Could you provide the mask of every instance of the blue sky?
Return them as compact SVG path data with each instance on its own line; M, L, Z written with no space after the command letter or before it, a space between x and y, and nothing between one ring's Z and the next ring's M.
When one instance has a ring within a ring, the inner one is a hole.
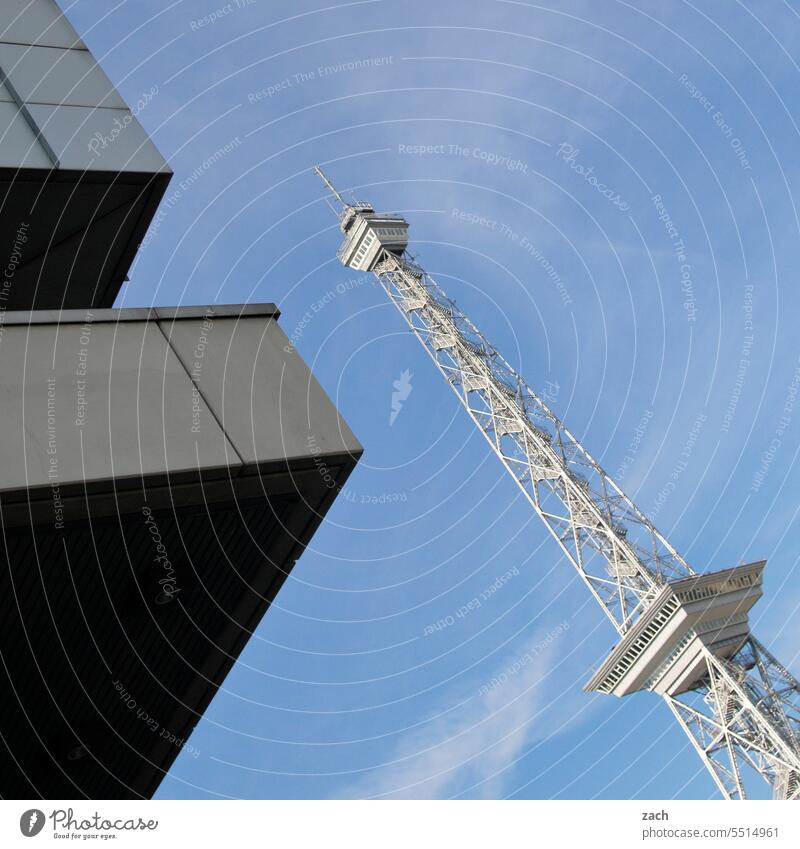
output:
M698 570L768 557L766 594L752 614L758 636L799 673L797 543L800 433L797 247L799 13L788 3L466 2L176 2L75 0L67 14L130 104L157 85L159 91L138 117L175 171L160 223L141 251L118 305L276 301L282 324L364 445L365 456L316 536L159 790L159 798L435 797L596 798L714 797L715 788L661 700L643 695L622 700L582 692L582 685L614 642L613 632L371 278L343 269L334 258L340 237L311 166L320 161L339 186L410 219L413 249L438 281L551 405ZM410 370L411 391L391 425L392 384ZM486 687L522 657L530 658L499 687Z

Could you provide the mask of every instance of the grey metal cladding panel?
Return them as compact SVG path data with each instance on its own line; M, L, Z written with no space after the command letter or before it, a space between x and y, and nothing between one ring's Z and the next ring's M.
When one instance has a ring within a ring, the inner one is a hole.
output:
M58 47L86 49L84 45L71 25L53 0L2 0L3 17L0 23L0 41L54 46Z
M23 118L15 104L11 102L0 102L0 167L8 167L13 168L22 167L48 169L52 167L50 160L31 129Z
M156 173L171 173L166 163L130 110L73 106L66 107L32 104L27 108L58 157L62 169Z
M173 345L189 371L193 371L204 396L221 421L228 436L245 462L261 462L283 457L312 457L320 454L361 453L361 445L275 321L255 318L215 320L207 327L201 319L161 322Z
M0 43L0 64L22 100L26 103L62 104L86 106L102 106L126 109L127 106L89 52L45 47L33 47Z
M0 339L0 353L4 377L0 387L0 491L52 484L49 474L55 467L57 483L195 470L200 457L203 467L238 465L238 457L204 403L193 394L191 381L154 322L130 322L118 326L111 323L93 324L87 335L81 325L6 326ZM85 360L86 376L79 375ZM51 378L53 398L48 400Z

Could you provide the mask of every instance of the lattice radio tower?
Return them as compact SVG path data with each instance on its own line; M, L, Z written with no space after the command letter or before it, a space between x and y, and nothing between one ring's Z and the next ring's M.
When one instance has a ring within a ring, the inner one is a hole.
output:
M344 240L336 255L346 267L372 273L478 428L618 632L619 642L584 688L621 696L643 690L662 695L726 799L745 799L743 775L749 767L771 785L774 799L800 799L800 684L749 631L748 612L761 595L764 561L699 575L612 480L537 394L531 389L407 251L408 225L402 215L377 213L369 203L346 201L318 166L314 170L334 196Z

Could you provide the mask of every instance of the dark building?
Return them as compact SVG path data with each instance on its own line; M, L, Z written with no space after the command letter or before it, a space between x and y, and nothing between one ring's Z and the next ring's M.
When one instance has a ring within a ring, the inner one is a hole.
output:
M13 22L0 42L0 133L6 133L1 156L0 244L5 258L0 300L0 424L0 516L3 544L0 559L0 793L4 798L132 798L151 797L362 453L360 445L282 331L274 304L115 310L110 308L170 177L170 170L52 0L11 0ZM112 135L116 120L125 131Z

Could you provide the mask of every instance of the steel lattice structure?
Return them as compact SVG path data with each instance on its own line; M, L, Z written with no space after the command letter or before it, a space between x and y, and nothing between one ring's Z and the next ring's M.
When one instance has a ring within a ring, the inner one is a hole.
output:
M399 215L376 214L370 204L345 201L319 168L314 169L340 204L339 225L346 238L337 255L344 265L373 274L410 329L617 630L621 641L586 687L619 695L647 689L663 696L726 799L746 798L742 767L750 767L772 786L774 799L800 799L800 684L749 631L748 610L760 596L763 562L699 576L607 474L551 410L407 252L407 222Z

